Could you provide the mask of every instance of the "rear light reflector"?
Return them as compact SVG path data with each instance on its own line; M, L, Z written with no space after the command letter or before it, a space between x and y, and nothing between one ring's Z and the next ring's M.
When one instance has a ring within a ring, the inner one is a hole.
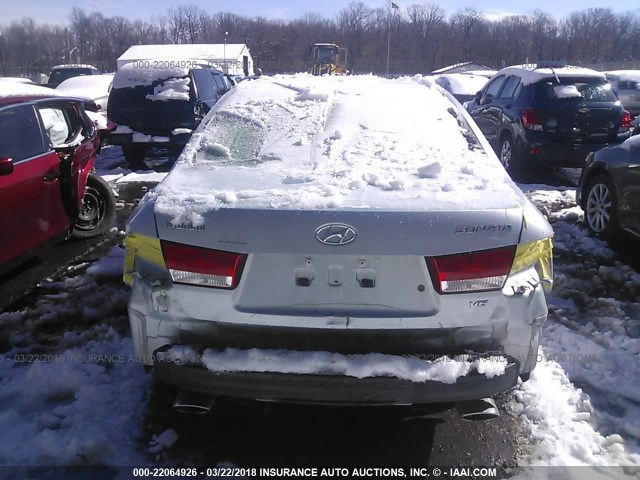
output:
M530 147L528 151L531 154L539 154L541 153L541 149L538 147Z
M621 126L622 129L630 129L631 127L631 115L629 111L624 110L623 112Z
M543 129L542 124L539 118L538 114L536 110L531 108L523 109L521 115L523 124L526 129L537 131L542 131Z
M177 283L232 289L237 286L248 255L197 247L166 241L161 241L163 256L172 278L173 282Z
M496 249L463 253L459 254L436 257L425 257L435 289L440 293L463 293L492 290L498 290L502 288L512 267L516 249L516 245Z

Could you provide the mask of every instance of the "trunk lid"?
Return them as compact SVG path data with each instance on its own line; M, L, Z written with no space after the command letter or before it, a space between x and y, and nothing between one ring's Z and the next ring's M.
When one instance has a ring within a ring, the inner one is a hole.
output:
M439 311L441 300L434 287L425 257L490 249L518 244L522 225L522 210L518 208L480 211L398 212L384 211L303 211L238 209L221 209L207 213L201 224L175 223L171 216L155 212L158 234L161 240L224 251L249 254L237 289L232 291L235 309L248 313L348 317L421 317L434 315ZM353 228L352 233L345 237L348 243L329 245L321 242L322 228L329 225Z

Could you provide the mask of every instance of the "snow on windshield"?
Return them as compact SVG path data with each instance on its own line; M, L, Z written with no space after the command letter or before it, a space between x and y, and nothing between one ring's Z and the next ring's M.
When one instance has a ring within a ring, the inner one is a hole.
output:
M422 77L388 80L372 76L320 77L301 74L293 76L280 76L241 83L224 96L198 129L167 179L158 188L157 211L185 220L196 221L206 211L223 207L302 209L363 208L399 210L502 208L518 207L521 201L508 176L492 153L487 153L448 98L430 82L422 83Z

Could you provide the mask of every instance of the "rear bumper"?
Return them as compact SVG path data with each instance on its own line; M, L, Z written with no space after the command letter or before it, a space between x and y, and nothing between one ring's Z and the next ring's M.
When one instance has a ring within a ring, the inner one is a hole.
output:
M590 144L586 145L576 144L553 144L548 143L544 144L530 144L529 149L526 154L528 164L541 163L556 167L569 167L580 168L584 167L586 156L592 152L613 145L611 144ZM538 148L540 153L530 153L532 148Z
M628 138L629 134L619 134L617 141L606 143L572 143L552 142L548 140L543 135L536 135L528 134L526 142L523 146L526 163L528 165L541 164L556 167L563 167L582 168L585 163L586 156L590 153L600 149L616 145L622 142Z
M320 404L420 404L454 402L487 397L506 391L517 384L519 365L516 360L510 358L504 374L490 378L476 372L458 378L454 385L435 381L416 382L390 377L377 377L359 378L347 376L307 374L291 374L264 372L212 372L200 365L180 365L169 360L164 360L159 353L169 348L168 346L156 351L154 366L157 376L163 381L186 389L218 396L229 396L238 398L288 402L298 402Z
M133 134L125 133L114 133L112 132L108 134L108 142L112 145L124 146L131 145L138 145L152 147L159 147L182 146L186 145L191 137L190 133L174 135L170 134L166 135L158 135L155 137L164 137L168 139L168 141L154 141L154 140L142 142L134 141L133 138Z

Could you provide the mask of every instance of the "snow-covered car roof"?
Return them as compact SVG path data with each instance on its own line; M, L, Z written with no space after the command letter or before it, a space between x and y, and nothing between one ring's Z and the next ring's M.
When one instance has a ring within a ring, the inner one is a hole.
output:
M172 68L155 68L151 67L147 68L141 68L132 62L119 68L114 77L112 87L113 89L128 88L143 85L151 85L155 82L165 80L171 78L183 78L189 75L189 69L176 67Z
M22 77L0 77L0 82L20 83L30 85L35 85L35 84L31 79Z
M60 64L62 65L57 65L51 68L53 69L64 69L83 68L96 69L98 68L94 66L89 64Z
M224 44L166 44L144 45L133 45L122 54L118 59L118 69L122 68L123 64L139 60L143 60L160 59L169 60L174 63L186 60L205 59L209 61L215 59L238 59L247 49L246 43L241 44L228 43Z
M615 71L609 71L605 72L605 76L614 76L624 81L633 81L640 82L640 70L617 70Z
M305 74L282 75L240 83L220 100L203 121L166 179L157 189L157 210L170 215L196 215L222 207L301 209L327 209L342 208L400 210L486 209L520 207L522 197L477 129L466 125L469 117L438 87L420 77L389 80L373 76L315 77Z
M526 64L524 65L515 65L501 69L496 75L516 75L520 77L523 85L532 84L540 80L547 78L555 78L556 76L560 78L573 77L585 77L605 80L605 74L591 69L581 67L567 66L559 68L536 68L536 64Z
M0 82L0 98L13 97L47 96L51 97L52 96L67 97L70 95L59 92L54 89L49 88L36 85L14 82Z
M114 74L103 74L101 75L88 75L73 77L63 81L56 88L57 92L62 92L67 95L93 99L101 97L107 94L113 81Z
M436 75L433 77L436 83L438 84L455 95L472 95L481 90L488 81L488 77L464 73L455 73L451 74L444 74Z

